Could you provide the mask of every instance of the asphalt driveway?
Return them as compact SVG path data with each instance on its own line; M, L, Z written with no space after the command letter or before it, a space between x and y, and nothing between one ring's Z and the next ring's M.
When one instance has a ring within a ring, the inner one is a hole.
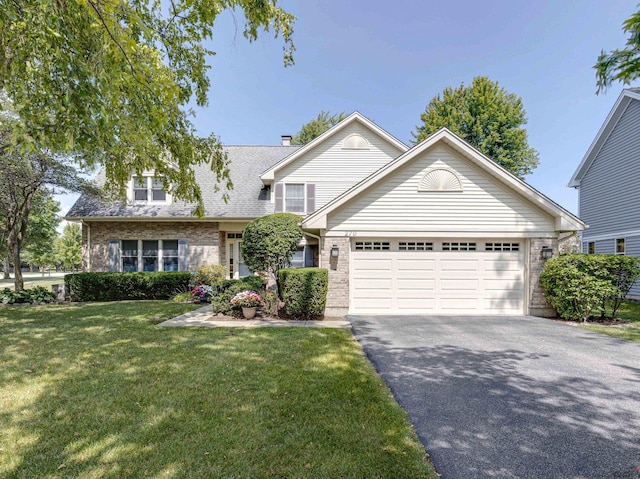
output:
M633 470L640 465L640 344L620 340L549 320L530 317L389 317L349 316L353 330L370 358L410 417L437 470L444 479L491 478L640 478L640 472Z

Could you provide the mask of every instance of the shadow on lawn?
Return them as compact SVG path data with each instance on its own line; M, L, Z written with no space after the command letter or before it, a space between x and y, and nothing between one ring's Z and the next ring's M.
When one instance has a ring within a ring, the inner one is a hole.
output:
M363 359L356 344L344 338L349 332L292 328L243 330L154 328L147 320L129 318L141 311L123 304L108 322L99 306L85 305L84 311L66 307L17 312L22 319L4 322L0 311L0 383L8 395L0 397L0 476L12 479L31 477L326 477L388 474L405 469L410 477L424 477L424 452L418 442L408 440L405 418L381 392L379 379L363 369ZM156 315L150 302L145 316Z
M484 351L443 344L421 347L393 348L390 343L380 339L377 328L369 326L367 320L358 320L354 328L368 355L391 388L396 400L406 409L438 471L445 478L497 477L502 478L640 478L640 473L635 468L640 465L640 391L634 383L622 390L591 378L551 375L554 379L540 377L540 371L529 373L528 369L548 356L515 350ZM631 371L629 382L636 383L640 369L621 366Z

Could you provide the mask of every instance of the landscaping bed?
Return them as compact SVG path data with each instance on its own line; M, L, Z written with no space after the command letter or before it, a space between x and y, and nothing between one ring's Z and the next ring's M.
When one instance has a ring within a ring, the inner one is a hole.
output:
M132 301L57 305L0 309L0 476L16 478L39 477L222 477L255 478L380 477L437 478L403 410L399 407L348 330L289 328L156 328L153 324L192 310L198 306L162 301Z

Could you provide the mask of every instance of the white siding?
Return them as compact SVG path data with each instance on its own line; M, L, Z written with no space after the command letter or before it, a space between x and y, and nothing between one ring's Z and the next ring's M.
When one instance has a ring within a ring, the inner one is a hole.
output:
M479 231L507 233L546 232L552 233L555 229L553 218L498 181L453 150L443 145L437 145L385 178L383 182L372 186L331 214L328 219L327 230L334 232L400 231L405 232L475 232ZM463 192L418 192L418 185L427 170L435 167L450 168L458 174L463 184Z
M398 148L380 137L357 121L326 140L299 158L275 173L275 182L296 183L314 183L316 198L315 208L318 209L402 153ZM370 145L370 149L357 150L351 149L342 149L342 141L354 132L367 139Z

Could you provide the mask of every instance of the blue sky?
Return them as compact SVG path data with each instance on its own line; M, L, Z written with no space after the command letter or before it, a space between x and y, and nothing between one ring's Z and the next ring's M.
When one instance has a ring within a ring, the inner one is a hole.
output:
M282 42L268 33L250 45L242 36L242 17L225 12L217 20L212 47L218 53L210 59L212 84L208 108L197 109L194 121L201 135L216 133L224 144L279 144L282 134L293 134L322 110L350 113L356 109L405 143L411 143L412 134L428 102L446 87L470 83L474 76L486 75L523 99L528 121L529 144L540 152L540 166L525 179L533 186L572 212L577 212L577 192L565 187L623 88L618 84L597 96L593 66L600 51L622 47L626 40L620 25L637 9L637 0L487 1L456 1L440 2L413 0L299 1L287 0L281 6L297 16L294 39L296 45L295 66L284 68L282 62ZM63 214L72 205L74 197L63 197Z

